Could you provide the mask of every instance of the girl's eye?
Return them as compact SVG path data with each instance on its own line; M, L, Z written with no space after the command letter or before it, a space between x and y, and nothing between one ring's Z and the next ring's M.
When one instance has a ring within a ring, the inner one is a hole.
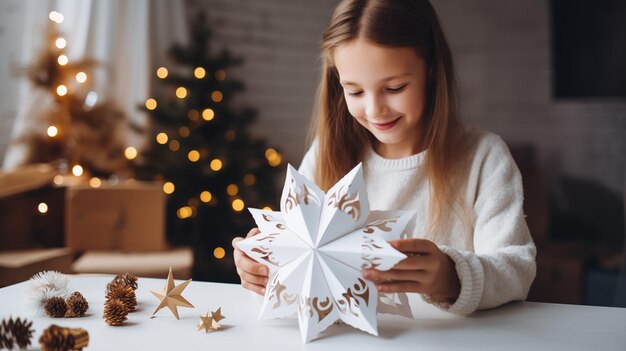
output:
M391 93L398 93L402 91L408 84L405 84L401 86L396 88L387 88L387 91Z
M363 93L362 91L356 92L349 92L348 90L348 95L351 96L358 96L362 94Z

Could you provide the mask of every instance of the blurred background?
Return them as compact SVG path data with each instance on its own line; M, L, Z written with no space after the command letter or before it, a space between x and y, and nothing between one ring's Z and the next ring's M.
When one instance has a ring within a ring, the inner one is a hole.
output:
M0 286L16 283L45 268L78 273L132 273L163 278L171 265L176 277L237 283L230 241L254 226L246 207L276 208L287 162L298 166L307 148L306 139L319 71L318 44L322 32L337 1L273 0L133 0L3 0L0 4L0 196ZM527 220L538 249L538 273L528 300L537 301L626 307L625 244L626 132L626 2L618 0L433 0L452 48L460 82L465 122L501 135L508 144L523 175Z

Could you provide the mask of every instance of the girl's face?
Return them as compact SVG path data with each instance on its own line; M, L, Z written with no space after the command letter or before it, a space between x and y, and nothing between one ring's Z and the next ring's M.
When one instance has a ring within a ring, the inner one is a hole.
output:
M422 135L420 128L420 120L425 109L427 78L428 73L424 59L418 56L412 48L389 48L376 45L361 38L338 46L334 52L334 62L338 72L349 112L359 123L370 131L379 142L375 147L380 155L387 158L396 158L405 157L421 151Z

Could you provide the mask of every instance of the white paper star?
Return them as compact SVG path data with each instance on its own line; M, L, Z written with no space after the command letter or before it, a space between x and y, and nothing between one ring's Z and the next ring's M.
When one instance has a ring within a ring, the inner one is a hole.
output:
M338 319L361 330L377 335L376 315L378 299L378 292L375 285L362 277L361 270L368 268L387 270L406 257L388 244L387 240L399 239L403 231L415 215L414 211L370 211L360 163L325 194L315 184L299 174L294 168L289 165L280 205L281 212L249 209L262 233L237 243L238 247L255 260L270 268L270 278L266 288L260 319L287 317L297 312L302 340L307 343Z

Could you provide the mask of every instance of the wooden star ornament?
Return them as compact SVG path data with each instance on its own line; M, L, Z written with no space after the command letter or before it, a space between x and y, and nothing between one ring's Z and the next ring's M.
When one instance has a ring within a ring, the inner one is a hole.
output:
M204 315L200 315L200 320L197 326L198 327L198 331L203 330L207 333L211 331L217 330L221 328L219 321L225 318L221 313L221 307L216 311L212 312L210 317L208 316L209 312Z
M178 321L179 317L177 307L182 307L193 308L194 306L181 295L183 291L192 280L192 279L187 280L179 285L175 286L171 267L170 267L166 285L163 291L159 290L151 290L151 293L160 300L160 304L156 308L152 315L154 316L159 310L165 307L169 308Z

